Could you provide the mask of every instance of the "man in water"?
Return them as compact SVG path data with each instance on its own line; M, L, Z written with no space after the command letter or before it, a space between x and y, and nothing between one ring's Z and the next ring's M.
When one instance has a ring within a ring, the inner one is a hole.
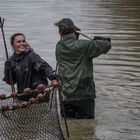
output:
M67 18L63 18L58 22L54 24L58 27L61 38L58 42L56 46L56 58L58 66L58 72L59 82L61 86L63 99L63 102L65 110L66 117L74 118L85 119L95 118L95 100L96 96L95 91L95 84L93 78L93 64L92 59L102 54L106 54L111 48L111 45L110 38L98 37L97 36L92 40L88 40L78 39L77 34L76 32L78 28L76 27L71 19ZM63 117L64 114L61 112Z

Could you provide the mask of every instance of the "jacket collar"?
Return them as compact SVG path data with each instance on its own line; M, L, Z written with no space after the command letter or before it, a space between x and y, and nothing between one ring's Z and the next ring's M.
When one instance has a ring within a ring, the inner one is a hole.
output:
M63 35L61 39L62 40L72 39L76 39L76 35L74 33L70 33L72 34Z
M22 60L26 55L27 54L33 51L33 49L31 48L27 48L23 53L19 54L14 53L11 57L14 61L18 62Z

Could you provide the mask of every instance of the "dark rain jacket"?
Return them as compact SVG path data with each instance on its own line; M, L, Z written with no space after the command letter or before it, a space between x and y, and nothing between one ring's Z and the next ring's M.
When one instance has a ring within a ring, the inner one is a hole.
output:
M46 62L38 55L31 49L27 49L24 53L20 54L13 54L8 61L11 61L12 65L12 70L13 82L14 84L17 83L17 87L18 93L22 93L25 88L32 88L32 89L36 88L37 85L41 83L44 84L48 85L48 82L47 77L50 81L51 80L57 79L56 78L52 70L52 69L48 63ZM9 84L10 84L9 74L9 70L5 64L4 75L4 76L3 80Z
M87 40L77 40L75 35L73 34L67 34L69 35L64 35L61 39L57 44L56 49L56 57L58 65L58 73L60 84L61 82L63 97L64 101L73 101L93 99L96 97L95 90L95 84L93 78L93 64L92 59L98 56L103 53L103 54L107 53L110 49L111 45L109 41L105 39L101 40L91 40L93 41Z

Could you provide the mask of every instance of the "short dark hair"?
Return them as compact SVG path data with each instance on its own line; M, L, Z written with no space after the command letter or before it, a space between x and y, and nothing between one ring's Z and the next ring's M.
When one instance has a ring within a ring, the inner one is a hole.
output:
M17 33L13 34L10 38L10 42L12 46L14 43L15 37L20 35L25 37L26 36L22 33Z

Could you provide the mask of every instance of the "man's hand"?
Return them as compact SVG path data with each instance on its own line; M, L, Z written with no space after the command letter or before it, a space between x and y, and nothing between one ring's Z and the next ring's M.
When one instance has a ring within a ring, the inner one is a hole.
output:
M110 42L111 42L111 39L108 37L96 36L95 35L94 40L106 40Z
M50 85L54 87L58 87L59 85L58 81L56 80L52 80Z

